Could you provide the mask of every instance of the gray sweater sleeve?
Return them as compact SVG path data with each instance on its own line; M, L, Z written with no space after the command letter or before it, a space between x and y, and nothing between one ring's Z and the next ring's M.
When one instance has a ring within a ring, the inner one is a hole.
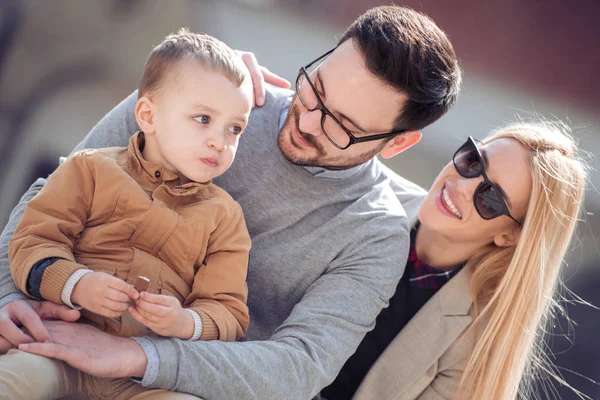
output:
M131 135L139 129L134 116L134 110L137 99L137 91L130 95L105 116L76 147L74 151L89 148L95 148L119 146L126 146ZM9 220L0 237L0 307L14 300L28 298L17 289L11 276L8 258L8 245L24 213L25 207L29 202L41 189L45 183L45 179L39 178L22 197L17 205L10 214Z
M195 343L165 338L151 337L158 351L160 362L158 377L151 387L191 393L206 399L310 399L333 380L345 362L355 350L366 333L373 328L376 317L393 293L403 271L408 252L409 240L406 217L384 219L365 223L363 232L372 232L372 235L363 235L354 244L354 248L339 257L319 279L313 283L287 319L276 330L268 340L227 343L216 341ZM378 228L384 223L401 227L392 235ZM278 277L274 273L274 286Z
M8 259L8 245L18 224L23 216L26 204L31 200L44 184L45 180L40 178L34 183L22 197L17 205L10 214L8 222L1 234L0 239L0 307L8 303L20 299L28 299L28 297L20 292L15 285L10 271L10 267Z

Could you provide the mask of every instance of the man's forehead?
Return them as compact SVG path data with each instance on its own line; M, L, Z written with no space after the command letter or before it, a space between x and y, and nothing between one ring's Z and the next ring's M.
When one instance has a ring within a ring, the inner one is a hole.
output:
M360 51L354 45L350 40L343 43L326 59L322 63L313 75L318 82L326 96L324 100L327 106L332 112L347 115L370 133L378 133L392 130L394 123L406 100L406 96L390 86L374 75L367 69L364 58Z

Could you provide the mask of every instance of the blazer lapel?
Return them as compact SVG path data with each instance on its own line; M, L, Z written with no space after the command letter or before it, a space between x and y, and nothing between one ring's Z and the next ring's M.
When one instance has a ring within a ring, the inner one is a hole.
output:
M396 399L434 364L473 320L469 313L472 303L470 292L471 270L464 268L460 272L441 288L419 311L400 332L378 359L364 379L355 396L354 400L378 399L385 400Z

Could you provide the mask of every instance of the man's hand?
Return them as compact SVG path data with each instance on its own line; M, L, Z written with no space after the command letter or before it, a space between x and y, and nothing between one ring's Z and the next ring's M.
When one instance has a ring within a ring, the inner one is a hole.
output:
M83 276L76 284L73 290L71 297L72 302L79 305L87 310L106 317L115 318L120 316L129 307L131 299L135 300L139 297L139 293L129 284L111 275L101 272L91 272Z
M142 292L139 299L135 303L135 307L130 307L129 312L133 318L161 336L173 337L183 339L187 339L191 338L194 332L194 321L192 315L182 307L178 300L173 296L153 294L146 292Z
M74 322L80 317L79 311L71 309L65 306L55 304L47 301L21 300L17 300L6 305L0 309L0 354L4 354L10 349L16 347L22 343L41 342L51 342L52 338L42 322L42 319L53 319Z
M270 71L265 67L259 65L254 53L236 50L236 52L241 58L250 73L254 89L254 95L255 103L258 107L264 105L265 97L265 82L277 86L284 88L290 88L290 82L276 74Z
M54 343L38 343L20 344L19 349L27 352L65 361L71 366L84 372L98 377L109 378L140 377L144 375L148 360L142 348L132 338L124 338L111 335L86 324L68 323L57 321L44 321L44 325L54 340Z

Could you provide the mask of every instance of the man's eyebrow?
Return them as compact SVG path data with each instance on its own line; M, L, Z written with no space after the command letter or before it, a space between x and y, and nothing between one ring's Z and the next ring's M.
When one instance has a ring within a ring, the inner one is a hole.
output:
M507 204L508 208L512 210L512 203L510 199L506 193L500 185L494 182L493 182L495 187L496 187ZM489 167L489 161L486 150L480 147L480 151L482 155L484 161L484 165L486 168Z
M363 128L349 117L343 113L339 111L337 111L337 112L342 119L346 120L352 124L356 129L362 133L368 133L368 131ZM326 93L322 78L321 77L320 71L318 68L316 71L317 79L315 83L315 87L319 87L321 89L323 96L323 97L327 98Z

